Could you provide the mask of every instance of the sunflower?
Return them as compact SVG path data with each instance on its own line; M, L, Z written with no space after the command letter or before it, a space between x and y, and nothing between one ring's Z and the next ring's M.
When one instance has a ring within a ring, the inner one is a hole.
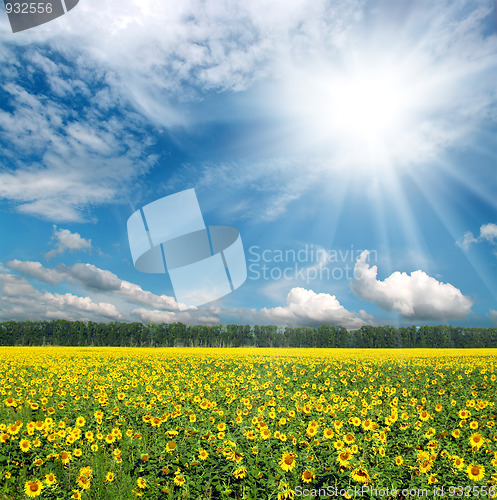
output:
M93 476L93 471L91 467L90 466L86 466L86 467L81 468L79 474L81 476L85 476L89 478L92 478Z
M43 487L43 485L41 481L37 480L33 481L29 481L25 483L24 490L27 496L31 498L33 498L41 495Z
M279 486L280 490L277 497L277 500L293 500L295 497L295 491L291 488L289 484L285 483L281 483Z
M453 459L453 466L460 470L463 469L464 465L464 460L461 458L457 456L454 456Z
M466 470L467 473L469 478L474 481L479 481L483 479L485 475L485 469L483 466L476 464L469 464Z
M71 453L67 451L62 451L59 456L61 461L64 465L67 465L71 459Z
M247 473L247 471L246 467L240 467L233 471L233 476L238 479L242 479L246 477Z
M370 420L368 419L362 422L362 426L363 430L367 431L371 430L373 426L373 422Z
M398 466L400 466L404 464L403 457L401 456L397 456L395 459L395 464Z
M334 436L334 432L333 430L329 428L325 428L323 432L323 435L325 439L332 439Z
M79 487L85 490L89 489L91 485L91 479L85 475L80 475L77 479L77 483Z
M472 448L475 449L479 450L483 445L485 441L484 437L479 433L475 433L470 436L469 440Z
M146 480L142 477L139 477L137 480L137 486L141 489L145 489L147 486Z
M421 473L425 473L429 471L433 466L433 462L430 460L423 460L419 465L419 470Z
M206 450L202 449L201 449L199 450L198 451L198 455L200 460L206 460L209 455L209 454Z
M271 432L270 431L267 427L263 427L260 432L261 438L265 440L269 438L271 436Z
M313 425L309 425L307 428L306 433L306 435L310 438L314 437L317 433L318 427Z
M459 429L455 429L452 433L451 435L455 438L456 438L456 439L460 437L460 431Z
M301 476L302 481L306 483L310 483L314 478L315 480L315 476L309 469L305 469Z
M56 476L52 473L48 473L45 477L45 483L49 486L55 483L56 483Z
M280 467L285 471L290 471L294 468L296 463L295 459L296 455L294 453L284 452L279 462Z
M217 426L217 430L220 432L222 432L226 430L226 424L224 422L220 422Z
M352 471L351 476L354 480L362 484L368 484L371 478L367 470L363 468L357 468Z
M103 481L108 482L113 482L115 477L113 473L112 472L108 472L106 475L105 480Z
M83 417L81 416L76 419L76 426L81 427L83 427L85 425L86 421L87 420Z
M358 417L352 417L350 423L356 427L360 426L361 424L361 419Z
M355 442L355 437L353 433L347 433L346 435L345 433L344 439L343 437L345 443L349 445Z
M166 450L168 453L172 453L176 448L176 443L173 441L169 441L166 446Z
M351 457L352 459L352 455L349 451L345 451L338 454L337 461L339 462L340 466L347 467L348 467Z
M177 474L174 479L174 483L180 487L184 485L185 481L185 479L183 475L181 474Z
M28 452L31 448L31 444L29 440L25 439L22 439L19 443L19 445L20 449L24 452Z
M106 435L105 440L105 441L107 444L111 444L116 441L116 437L115 435L111 433L111 434Z

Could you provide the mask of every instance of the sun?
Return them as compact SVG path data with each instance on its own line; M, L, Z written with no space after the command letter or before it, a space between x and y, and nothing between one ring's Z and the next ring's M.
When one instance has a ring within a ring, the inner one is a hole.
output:
M311 154L332 157L334 165L340 165L343 171L359 173L369 170L377 172L420 163L431 157L445 141L444 131L452 130L445 117L444 107L454 94L453 83L446 73L447 68L438 68L429 57L420 52L402 53L384 48L380 50L362 50L348 54L340 60L312 60L298 66L290 63L282 73L284 77L278 84L271 98L271 106L276 107L288 126L289 145L294 149L296 144Z
M329 88L322 97L325 103L326 112L332 114L338 136L349 143L366 149L369 153L374 152L379 153L382 148L386 150L407 117L409 100L405 87L396 73L390 69L376 70L367 68L363 70L347 73L331 79L328 83Z

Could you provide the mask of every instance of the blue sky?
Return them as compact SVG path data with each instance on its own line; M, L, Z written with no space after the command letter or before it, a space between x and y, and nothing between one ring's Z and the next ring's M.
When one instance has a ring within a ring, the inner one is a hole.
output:
M5 11L0 16L0 320L70 319L74 320L301 325L340 324L352 329L367 324L419 325L444 323L485 327L497 325L497 17L491 0L425 2L296 0L289 2L111 0L103 5L95 0L83 0L68 14L37 28L12 34ZM235 226L241 233L248 265L248 281L233 293L197 309L179 310L168 275L143 274L133 269L125 222L134 211L158 198L194 187L206 224Z

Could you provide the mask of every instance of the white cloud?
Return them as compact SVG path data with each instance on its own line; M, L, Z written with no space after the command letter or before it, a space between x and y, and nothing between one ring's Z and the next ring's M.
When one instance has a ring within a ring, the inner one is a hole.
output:
M488 316L495 325L497 325L497 310L490 310Z
M0 273L0 319L5 320L20 320L29 319L33 320L59 318L74 320L85 320L90 313L93 320L123 320L122 316L113 304L105 302L95 302L89 297L82 297L70 293L62 294L46 292L40 292L22 277L10 274Z
M15 259L6 263L7 267L15 270L26 276L29 276L54 285L59 283L65 279L66 275L55 269L49 269L45 267L39 262L25 261L20 261Z
M219 317L211 315L211 316L200 315L193 311L173 312L153 309L137 308L131 312L135 315L139 317L140 321L146 323L150 322L159 323L166 323L181 322L187 324L204 324L208 325L221 323Z
M483 242L487 242L494 245L497 245L497 224L492 223L488 223L481 226L479 236L475 237L473 233L469 231L465 233L463 238L461 241L457 241L456 244L462 248L463 250L468 251L471 245Z
M404 272L394 272L383 281L377 280L377 266L370 267L367 261L369 253L366 249L358 259L354 268L354 278L351 282L351 288L357 297L370 302L375 302L383 309L399 313L402 317L414 320L429 320L440 321L464 319L470 313L473 302L458 289L450 284L440 282L420 270L414 271L410 275Z
M85 289L106 292L119 291L122 281L113 273L107 270L102 270L91 264L76 263L70 266L62 264L55 268L63 275L65 280L71 280L77 282Z
M55 248L44 254L44 256L47 260L64 253L67 251L71 252L80 251L85 251L89 252L93 249L91 240L87 240L81 237L80 233L73 233L66 229L57 229L57 225L53 225L53 234L51 238L55 243Z
M463 250L468 251L471 245L475 243L478 243L478 239L473 236L475 235L471 232L469 231L464 234L464 235L463 239L461 241L457 241L456 244L462 248Z
M172 130L216 119L212 107L201 108L196 105L209 93L233 93L256 88L243 109L274 121L279 109L289 111L298 99L287 99L281 88L290 83L308 96L314 93L301 83L303 60L316 65L307 72L320 87L318 71L327 65L334 74L351 58L350 51L376 63L375 50L380 54L393 52L395 69L409 67L424 106L415 109L420 117L403 141L395 141L396 153L408 162L420 162L461 141L468 129L484 120L495 120L495 69L496 37L488 35L487 23L492 7L483 2L424 2L406 13L405 30L398 31L398 23L382 22L363 0L271 1L185 0L181 2L153 0L110 0L96 7L92 2L82 2L65 16L15 37L8 30L5 15L0 33L0 71L9 106L0 112L1 137L17 155L7 158L8 171L0 172L0 196L12 202L20 212L57 221L87 221L89 207L122 201L139 179L155 165L156 157L150 155L151 138L162 126ZM241 162L231 165L237 175L228 177L225 191L231 191L241 214L248 207L247 216L273 219L281 216L292 202L327 180L321 174L345 160L342 156L325 152L329 164L323 168L312 167L320 158L310 158L308 146L314 147L321 137L305 126L306 137L292 126L300 120L283 119L285 126L269 137L264 130L256 143L258 151L270 150L268 156L279 158L295 145L306 146L298 152L308 160L285 170L278 161L248 166ZM261 185L259 199L240 202L241 197L231 189L239 178L246 178L251 186ZM336 129L335 113L323 112L323 99L317 102L325 130ZM366 13L374 17L377 28L364 29ZM236 113L217 105L222 120ZM48 91L41 92L35 81L44 81ZM209 169L224 173L226 165ZM199 166L200 176L206 175L203 164ZM254 149L249 141L250 158Z
M487 241L491 243L497 243L497 224L489 223L488 224L482 225L480 229L480 239L483 240Z
M0 111L0 128L4 150L3 161L5 168L0 174L0 197L10 201L19 212L54 221L87 221L89 207L122 201L123 197L133 185L134 181L149 170L157 158L146 151L150 144L144 120L121 104L115 92L110 101L103 105L98 88L102 86L106 89L105 76L96 66L68 63L60 52L57 64L40 54L51 53L43 44L37 53L21 48L9 54L16 67L16 73L6 78L7 67L0 68L0 77L7 82L2 88L8 97L9 106ZM45 92L33 83L34 74L50 83L55 78L67 85L59 92Z
M321 324L340 325L344 326L349 329L358 328L367 323L359 315L344 308L339 302L336 296L325 293L317 293L312 290L308 290L300 287L296 287L291 289L286 298L286 305L272 308L264 308L256 315L265 321L279 325L300 326L309 326Z
M84 297L71 293L60 294L45 291L41 292L23 277L9 274L7 269L0 267L0 283L3 279L3 288L0 288L0 317L17 319L42 317L53 318L78 319L83 312L84 318L98 320L103 319L134 320L137 316L141 321L168 322L180 321L189 324L219 324L220 309L212 307L205 309L191 308L180 312L180 304L176 302L175 298L164 294L158 295L142 289L139 285L120 279L113 273L90 264L77 263L70 266L61 264L53 268L44 267L40 262L20 261L16 259L6 263L7 267L30 277L55 285L65 282L80 286L89 295ZM9 305L5 309L1 305Z

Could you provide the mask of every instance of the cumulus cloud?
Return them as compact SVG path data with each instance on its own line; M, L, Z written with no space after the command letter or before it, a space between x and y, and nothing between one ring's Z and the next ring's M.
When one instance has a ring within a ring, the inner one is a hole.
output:
M359 315L344 308L335 296L327 293L319 293L299 287L296 287L291 289L286 298L286 305L272 308L264 308L257 314L259 318L267 322L279 325L300 326L309 326L322 324L341 325L349 329L359 328L367 322Z
M471 311L473 303L471 299L463 295L461 291L449 283L442 283L420 270L415 271L410 274L403 272L395 272L382 281L377 279L377 266L370 267L367 261L370 252L366 250L361 253L354 267L354 278L351 282L351 288L357 297L370 302L375 302L383 309L399 313L402 317L414 320L429 320L440 321L464 319Z
M56 247L43 255L48 260L67 251L71 252L80 251L91 252L93 248L92 245L91 240L87 240L81 237L79 233L73 233L67 229L57 229L57 225L53 225L53 234L51 239Z
M138 285L121 279L109 270L101 269L91 264L76 263L70 266L60 264L54 268L48 268L37 262L15 260L6 263L7 268L0 267L0 276L3 284L0 290L0 318L19 319L51 318L78 319L84 313L86 319L105 320L109 319L130 321L138 319L144 322L175 322L179 321L189 324L219 324L220 309L216 308L199 309L195 308L186 309L185 305L176 302L175 298L164 294L158 295L144 289ZM23 277L7 273L9 268L27 276L56 286L64 282L81 287L88 295L83 297L73 293L53 293L38 290ZM180 311L180 306L187 310Z
M497 245L497 224L493 223L489 223L481 226L479 234L477 237L470 231L466 232L461 240L455 243L463 249L463 250L468 251L472 244L477 244L483 242L487 242L493 245Z
M68 266L61 264L53 268L47 268L38 262L14 260L6 263L7 267L18 271L26 276L33 277L50 284L58 284L64 281L79 285L86 291L104 293L122 297L130 303L138 305L146 305L157 309L171 311L179 310L179 305L174 298L166 295L157 295L143 289L138 285L121 279L109 270L101 269L92 264L86 263L78 263Z
M54 285L59 283L65 279L65 273L62 273L55 269L49 269L43 266L40 262L22 261L15 259L6 263L6 266L11 269L15 270L26 276L32 277L50 284Z
M118 311L114 304L106 302L95 302L89 297L82 297L70 293L60 294L37 290L24 277L0 272L0 319L5 320L20 320L27 319L34 320L60 318L72 320L85 320L89 318L102 321L115 320L122 320L123 316Z
M121 280L113 273L107 270L100 269L91 264L76 263L70 266L62 264L56 267L62 277L63 276L67 279L71 279L77 282L82 286L87 289L105 292L119 290L121 286Z

